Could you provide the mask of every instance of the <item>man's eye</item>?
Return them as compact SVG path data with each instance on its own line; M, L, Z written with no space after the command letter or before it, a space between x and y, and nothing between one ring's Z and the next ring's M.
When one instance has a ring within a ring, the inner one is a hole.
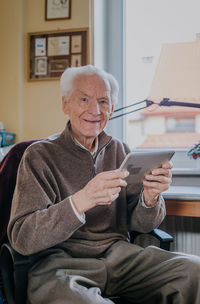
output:
M86 102L88 101L87 98L81 98L81 101Z
M108 101L103 99L101 100L100 101L101 104L106 104L107 102Z

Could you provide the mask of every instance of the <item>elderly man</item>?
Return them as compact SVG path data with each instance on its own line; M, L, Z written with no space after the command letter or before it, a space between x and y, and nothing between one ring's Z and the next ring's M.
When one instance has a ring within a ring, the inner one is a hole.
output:
M103 131L112 114L118 93L118 85L113 76L91 65L82 67L66 69L61 78L62 102L63 111L69 118L66 128L61 134L31 145L26 151L20 164L8 231L10 242L17 251L32 258L34 262L29 274L28 295L28 303L35 304L96 304L113 303L108 297L119 295L131 303L199 303L200 295L200 258L168 252L155 247L142 248L128 242L128 231L135 230L148 232L159 225L165 216L165 208L164 201L160 193L167 189L171 182L171 163L166 163L146 176L139 190L126 183L127 171L118 169L129 150L128 146L109 136Z

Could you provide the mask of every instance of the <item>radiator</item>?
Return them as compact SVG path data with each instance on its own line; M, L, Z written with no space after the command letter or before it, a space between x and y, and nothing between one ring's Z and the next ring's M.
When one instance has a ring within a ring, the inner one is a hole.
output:
M186 253L191 254L199 255L200 257L200 218L189 217L171 216L166 216L165 220L163 222L160 226L160 228L171 234L174 238L174 242L171 246L171 251L177 251Z

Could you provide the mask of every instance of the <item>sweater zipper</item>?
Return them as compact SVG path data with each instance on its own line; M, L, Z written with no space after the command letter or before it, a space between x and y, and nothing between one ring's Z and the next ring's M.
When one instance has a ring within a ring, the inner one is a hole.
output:
M96 160L98 156L107 145L111 142L112 138L110 138L108 142L101 147L101 148L97 153L95 159L93 158L91 154L90 155L93 161L93 162L94 168L93 166L94 170L94 176L96 176L96 172L95 168Z
M110 138L108 142L102 146L102 147L97 153L95 159L92 157L91 153L87 150L84 151L87 153L88 153L92 161L93 165L93 177L97 176L96 175L95 166L96 160L98 156L105 147L111 142L112 138Z

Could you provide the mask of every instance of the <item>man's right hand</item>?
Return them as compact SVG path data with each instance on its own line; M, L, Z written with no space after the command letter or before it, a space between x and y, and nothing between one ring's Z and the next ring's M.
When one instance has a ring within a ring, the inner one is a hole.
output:
M80 214L85 212L90 209L98 205L108 205L112 203L118 197L122 187L126 187L127 185L126 181L124 180L129 174L127 170L120 170L116 170L110 171L100 173L91 180L88 183L84 188L72 195L72 201L75 207Z

